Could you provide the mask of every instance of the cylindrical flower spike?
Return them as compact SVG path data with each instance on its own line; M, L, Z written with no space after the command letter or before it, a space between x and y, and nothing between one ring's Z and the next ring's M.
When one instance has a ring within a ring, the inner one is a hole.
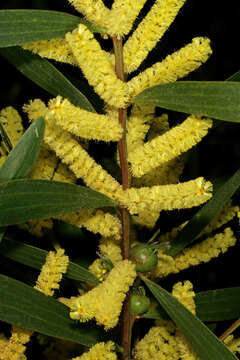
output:
M150 187L144 187L136 189L132 188L126 190L121 193L119 199L120 203L128 208L131 214L136 214L139 212L152 211L154 212L164 210L168 210L189 208L200 205L210 199L211 197L212 184L201 177L197 178L197 179L177 184L169 185L162 185Z
M106 237L113 236L117 241L120 240L121 228L121 223L119 219L115 216L111 215L110 213L106 213L101 210L92 209L94 210L88 210L77 212L73 214L69 214L63 215L56 217L57 218L75 226L80 227L84 227L95 234L98 233Z
M65 38L57 38L55 39L38 41L34 42L27 43L20 46L25 50L28 50L44 58L52 59L61 62L66 63L77 66L78 64Z
M126 42L124 46L124 55L125 71L129 73L137 69L142 62L147 56L150 51L154 48L156 44L162 37L175 18L180 9L183 5L186 0L156 0L156 1L148 13L131 36Z
M74 6L77 11L83 14L86 18L88 20L101 27L105 27L108 21L108 17L110 16L110 11L104 4L102 0L69 0L70 3Z
M95 319L98 325L104 325L105 330L111 329L117 325L123 302L130 287L133 283L136 276L135 265L128 260L124 260L117 263L113 269L110 272L106 280L85 294L77 298L71 308L70 317L75 320L80 320L82 323L92 319Z
M75 139L71 134L58 127L53 120L49 121L45 118L46 122L44 137L44 142L48 144L51 149L55 151L57 156L61 158L63 163L67 164L76 176L77 178L81 178L85 181L86 185L97 191L101 192L106 195L114 199L117 197L122 190L121 185L99 165L95 162ZM46 108L43 102L37 99L29 104L24 106L24 110L29 114L29 118L34 120L36 118L36 114L45 117L46 113Z
M129 153L139 146L143 144L144 139L149 129L150 125L154 118L155 109L155 105L138 104L134 104L132 108L130 117L127 121L127 132L126 136L128 153Z
M110 105L119 108L124 108L129 101L128 88L127 84L117 78L114 69L105 54L100 45L88 28L81 23L72 33L66 33L66 39L83 72L89 83L104 101Z
M121 138L123 131L118 119L109 117L110 116L99 114L94 113L81 109L71 104L68 100L59 96L55 99L51 99L48 105L49 111L46 116L49 118L53 117L57 124L65 130L73 134L83 138L95 140L110 141L117 141Z
M212 53L210 45L210 40L202 37L198 37L193 39L191 43L182 48L178 51L172 54L167 56L162 62L158 62L135 77L128 82L128 90L131 97L136 96L148 88L161 84L174 82L183 77L187 75L191 72L197 69L202 63L206 62L209 57Z
M56 252L50 251L46 257L46 261L42 268L34 288L48 296L53 296L54 290L59 288L59 282L61 281L63 273L66 273L69 262L68 256L64 255L64 249L59 248Z
M162 135L159 136L130 152L128 156L128 161L130 162L133 176L139 177L147 173L151 170L170 161L174 158L190 149L195 145L208 133L208 129L212 126L212 120L203 118L199 116L191 115L181 124L173 128Z
M124 35L128 34L132 27L135 20L146 1L147 0L139 0L135 1L131 0L115 0L112 7L106 26L107 33L112 36L116 35L117 37L121 37Z
M92 347L89 351L84 353L80 356L74 358L71 360L117 360L117 356L115 352L114 353L115 348L115 344L111 341L106 342L108 343L98 343Z
M190 267L198 265L203 262L207 262L223 253L227 251L229 247L234 246L236 242L236 239L231 229L230 228L226 228L223 233L220 233L208 238L200 243L192 246L189 248L185 249L178 255L174 258L170 256L163 254L160 250L158 253L158 257L159 259L158 264L151 274L152 278L160 278L168 276L170 274L177 273Z

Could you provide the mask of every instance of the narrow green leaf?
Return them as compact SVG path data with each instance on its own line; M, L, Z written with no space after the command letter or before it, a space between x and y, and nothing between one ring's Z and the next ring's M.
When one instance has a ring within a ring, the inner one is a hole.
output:
M13 149L12 149L4 163L0 169L0 180L7 180L25 178L32 169L39 154L41 141L44 133L45 125L44 119L40 117L33 123L32 123L23 136Z
M31 170L38 156L43 135L45 126L45 122L42 118L38 118L26 131L21 139L11 151L4 163L0 169L0 180L10 180L16 178L21 178L26 177ZM0 229L0 243L5 232L5 226Z
M176 298L172 296L164 289L158 285L153 282L142 276L142 279L159 303L164 309L186 337L193 347L200 359L203 360L209 359L214 360L224 359L225 360L232 360L237 359L228 349L202 322L182 305Z
M75 211L108 206L116 206L116 203L102 194L85 187L66 183L43 180L29 180L22 179L18 180L13 180L6 182L0 183L0 226L12 225L26 222L32 220L50 217L63 214L77 212Z
M20 72L39 86L54 96L60 95L64 97L69 99L73 104L91 112L95 112L95 111L92 105L84 95L60 72L48 61L35 54L34 54L29 51L24 50L19 47L10 47L8 48L0 49L0 54L6 58L13 66L17 68Z
M69 318L69 309L64 305L53 298L47 296L27 285L21 282L0 274L0 320L12 324L50 336L75 342L89 347L102 340L105 333L98 327L79 324Z
M219 289L200 292L195 294L194 300L196 305L197 317L202 321L213 322L235 319L240 317L240 287L235 287L233 288ZM142 316L143 318L156 319L169 319L169 317L162 307L160 305L156 306L156 305L151 307L149 311Z
M4 238L0 246L0 254L10 259L26 265L36 269L41 269L46 259L48 252L39 248L25 244L24 243L7 238ZM98 278L93 274L83 267L70 261L67 272L65 275L68 278L84 282L95 283L93 284L98 284L99 282Z
M222 81L216 82L179 81L174 83L168 83L150 88L144 91L133 99L133 103L141 103L152 104L167 109L192 114L203 115L212 117L216 119L233 122L240 122L240 84L237 82Z
M0 10L0 47L6 47L18 45L34 41L47 40L59 37L64 37L65 33L71 31L78 26L79 23L83 23L93 32L106 32L105 30L79 17L67 13L55 11L43 10L22 10L24 9L10 10Z
M197 293L194 299L197 307L197 316L203 321L221 321L235 319L240 317L240 287L236 287L234 288L230 288L213 290Z
M223 207L232 196L236 192L240 185L240 169L235 172L233 176L228 180L218 189L213 197L198 211L184 227L179 233L176 237L171 243L171 248L166 251L166 255L175 256L180 252L188 245L193 242L195 237L204 229Z

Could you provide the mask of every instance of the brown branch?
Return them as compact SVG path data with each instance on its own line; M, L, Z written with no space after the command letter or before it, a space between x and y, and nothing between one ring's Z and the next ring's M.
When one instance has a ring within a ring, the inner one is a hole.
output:
M120 125L123 127L123 135L121 139L118 143L118 151L120 160L120 164L122 175L122 185L123 191L130 187L130 183L131 179L127 161L127 155L126 132L126 126L127 108L120 108L118 112ZM130 313L130 300L128 293L123 306L122 316L121 337L121 344L123 348L122 360L130 360L131 344L131 337L132 321L132 317ZM129 251L130 219L129 214L126 208L121 207L122 233L122 251L123 259L129 258ZM114 48L115 58L115 69L117 77L121 80L125 82L124 65L123 56L122 39L117 39L117 36L112 38Z

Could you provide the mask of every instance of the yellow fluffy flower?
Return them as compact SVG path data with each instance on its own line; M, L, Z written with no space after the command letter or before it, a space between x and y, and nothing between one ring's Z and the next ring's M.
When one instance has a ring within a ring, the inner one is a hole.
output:
M68 257L64 253L64 249L58 249L55 253L50 251L42 268L37 280L36 285L33 287L46 295L51 296L54 294L54 289L59 289L59 283L62 277L62 274L66 272L69 261ZM3 351L0 355L0 360L24 360L27 358L24 354L26 348L25 344L29 341L33 331L16 326L12 326L12 334L8 342Z
M80 356L74 358L71 360L117 360L117 356L114 351L115 350L115 346L113 342L111 341L106 342L108 343L98 343L92 347L89 351L84 353Z
M127 84L118 79L112 66L98 42L88 28L81 23L72 33L67 33L65 37L84 74L90 85L94 87L95 92L109 105L119 108L124 108L129 101Z
M128 34L132 27L133 23L146 1L147 0L139 0L135 1L129 0L115 0L112 6L111 12L110 12L106 26L107 33L112 36L117 35L117 37L121 37L124 35Z
M62 162L66 164L70 168L77 178L81 178L85 181L86 185L97 191L101 192L106 195L112 198L116 198L119 192L121 192L121 187L119 183L99 165L88 154L71 134L63 130L58 126L57 126L53 120L49 121L47 118L44 136L44 142L48 144L51 149L55 151L56 155L61 158ZM24 106L24 111L28 113L30 120L34 120L37 114L43 114L40 116L45 116L46 110L44 103L37 99Z
M119 241L121 232L121 223L119 219L111 214L97 209L92 209L90 210L86 210L77 212L73 214L65 214L60 216L56 216L57 219L62 220L70 224L74 225L78 227L84 227L90 231L96 234L98 233L105 237L113 236L115 240Z
M193 290L193 286L191 282L187 280L187 281L182 282L184 283L179 282L174 285L172 291L172 295L178 299L178 301L182 303L191 313L195 315L196 313L196 305L194 301L195 293Z
M131 164L132 174L138 178L153 169L168 162L174 158L190 149L199 142L207 134L209 129L212 125L212 120L203 118L195 115L190 115L183 123L160 135L129 153L128 160Z
M157 326L152 327L142 340L138 342L134 349L134 360L140 360L151 359L156 360L160 359L163 360L197 360L197 357L189 342L175 325L172 321L165 321L161 320L156 322ZM179 282L173 286L172 295L178 299L188 310L195 314L196 308L194 301L195 293L192 285L190 281L186 281L183 283Z
M56 38L56 39L37 41L24 44L21 46L24 50L28 50L44 58L52 59L61 62L67 63L73 65L78 65L78 64L65 38Z
M174 258L170 256L163 254L161 250L158 253L158 264L155 270L151 274L152 278L164 277L170 274L179 272L192 266L200 265L198 264L209 261L213 258L218 257L221 253L225 253L229 247L234 246L236 242L236 239L233 232L230 228L226 228L223 233L220 233L208 238L200 243L185 249L179 254Z
M161 84L174 82L183 77L187 75L191 72L197 69L202 63L206 62L209 57L212 53L210 45L210 40L202 37L198 37L193 39L191 43L182 48L176 52L172 54L167 56L162 62L157 62L151 67L142 72L127 83L128 87L129 95L132 97L136 96L148 88Z
M3 360L25 360L27 359L24 353L26 349L26 348L25 344L29 342L32 332L31 330L23 329L17 326L12 326L12 333L10 338L7 343L2 350L0 355L0 359Z
M126 190L121 193L119 199L120 203L126 206L129 210L131 214L136 214L143 211L155 211L168 210L189 208L200 205L210 199L211 197L212 184L201 177L199 178L178 184L168 185L162 185L149 187L144 187L136 189L132 188Z
M126 134L128 154L130 154L133 150L139 146L143 145L143 142L147 133L149 129L150 125L154 118L155 106L146 104L134 104L131 111L131 114L127 121L127 134Z
M115 266L110 272L106 280L85 294L77 298L74 304L72 305L70 315L71 318L85 322L92 319L96 320L97 324L104 325L105 330L115 327L117 325L123 302L129 288L133 283L136 276L135 265L128 260L124 260L117 263Z
M102 237L100 240L100 243L99 248L101 252L102 253L111 260L114 265L120 261L122 260L121 250L120 245L116 243L115 239L111 238Z
M67 100L59 96L55 99L51 99L48 105L49 111L46 116L49 118L53 117L57 124L59 126L73 134L83 138L96 140L109 141L118 141L122 136L123 130L121 126L116 118L112 118L106 115L98 114L87 111L73 105Z
M148 13L133 33L126 42L124 46L124 54L125 70L129 73L137 69L142 62L147 56L150 51L154 48L158 40L160 40L163 35L173 21L177 14L179 10L184 4L185 0L156 0L154 4Z
M69 0L70 3L74 6L77 11L83 14L86 18L88 20L93 23L102 27L105 27L108 21L108 18L110 14L110 10L105 6L102 0Z
M59 249L55 252L50 251L46 257L46 261L42 268L36 284L34 288L48 296L53 296L54 290L59 288L59 283L62 279L62 275L67 271L68 263L69 265L69 260L68 256L64 255L64 249Z

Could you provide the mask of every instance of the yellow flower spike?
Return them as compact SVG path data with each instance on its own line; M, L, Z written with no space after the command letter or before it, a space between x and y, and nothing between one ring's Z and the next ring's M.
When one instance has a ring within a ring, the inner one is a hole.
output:
M80 356L74 358L71 360L117 360L117 356L115 352L115 346L113 342L109 341L105 343L104 342L98 343L92 347L91 347L89 351L84 353Z
M49 111L46 116L49 118L53 117L57 124L59 126L73 134L83 138L96 140L109 141L118 141L122 136L123 130L118 120L105 115L93 113L79 108L73 105L66 99L63 99L60 95L55 99L51 99L48 105Z
M44 103L44 102L39 99L33 99L35 100L31 100L28 104L24 104L23 107L23 111L27 113L28 115L28 117L31 122L35 120L39 117L41 117L45 118L46 114L48 110L47 106Z
M156 0L155 4L152 7L148 13L133 33L126 42L124 46L124 53L125 70L129 73L137 69L142 62L147 56L150 51L154 48L157 42L161 39L165 32L174 20L176 16L180 9L183 5L186 0Z
M26 348L25 344L28 343L33 332L31 330L23 329L17 326L12 326L12 333L10 338L2 350L0 346L1 351L0 356L0 360L27 360L26 356L24 354Z
M13 146L15 146L22 136L24 131L22 123L22 120L18 112L13 107L9 106L10 107L3 108L0 112L0 121L8 135L9 139L10 139Z
M82 178L87 186L108 196L114 199L116 199L122 191L121 185L99 165L88 154L70 133L66 132L56 125L54 121L45 119L46 120L46 124L44 136L44 142L48 144L51 149L55 151L56 155L61 158L62 162L68 165L71 171L75 174L77 178ZM34 120L37 114L41 113L42 108L42 116L45 116L46 112L44 113L46 106L38 99L24 106L24 110L29 114L29 118Z
M129 288L133 283L136 276L135 265L128 260L124 260L117 263L113 269L110 272L106 280L82 296L78 297L71 309L70 316L73 319L80 320L82 323L92 319L95 319L98 325L104 325L105 330L115 327L117 325L123 302Z
M62 274L66 272L69 261L68 256L64 255L64 249L59 249L55 252L49 252L46 258L45 264L43 265L40 273L36 282L35 289L45 294L45 295L52 296L54 293L54 289L59 289L59 283L62 278ZM25 344L29 341L33 331L16 326L12 326L12 335L0 356L0 360L23 360L27 359L24 353L26 349Z
M107 33L111 35L117 35L117 37L121 37L128 34L132 27L135 20L146 1L147 0L139 0L135 1L131 0L115 0L112 7L106 26Z
M20 46L25 50L28 50L44 58L52 59L61 62L70 64L75 66L78 65L78 64L65 38L57 38L55 39L38 41L34 42L27 43Z
M122 260L121 248L119 244L116 243L115 239L111 238L103 237L100 239L100 243L99 248L101 252L104 256L108 257L114 265L117 263Z
M90 85L94 87L95 92L108 104L118 108L124 108L130 99L128 93L128 88L127 84L118 79L113 68L111 63L110 63L100 45L88 28L81 23L72 33L67 33L65 37L84 74Z
M56 252L50 251L46 257L46 261L41 270L41 272L37 280L36 284L34 288L48 296L53 296L54 290L59 288L59 282L61 281L63 273L66 273L69 262L68 256L64 255L64 249L59 248Z
M194 301L195 293L193 290L193 286L191 282L187 280L187 281L182 282L184 283L179 282L174 285L172 291L172 295L178 299L178 301L182 303L191 313L195 315L196 313L196 305Z
M183 123L173 128L159 136L132 151L128 156L128 160L131 164L132 173L135 177L139 177L147 173L151 170L166 163L195 146L205 136L206 136L213 123L211 119L207 119L194 115L190 115Z
M78 227L84 227L95 234L98 233L102 235L107 237L112 236L114 237L115 241L119 241L121 236L121 222L117 217L105 212L101 210L92 209L90 210L86 210L77 212L73 214L67 214L55 217L60 220L61 220Z
M147 132L148 132L150 125L154 118L155 106L153 105L138 104L134 104L129 118L127 121L127 132L126 136L128 153L129 153L139 146L143 145L143 142Z
M147 173L139 178L133 178L132 183L134 187L149 186L170 184L174 184L179 182L179 178L184 168L185 162L185 156L181 155L151 170ZM159 117L155 118L151 124L150 129L147 136L147 140L149 141L164 133L169 130L168 115L164 114Z
M101 27L105 27L108 21L108 18L110 14L110 10L106 7L105 6L102 0L69 0L70 3L74 6L77 11L83 14L86 18L88 20Z
M158 253L158 257L159 259L157 267L150 275L154 278L161 278L173 273L177 273L192 266L198 265L203 262L207 262L223 253L227 251L229 247L234 246L236 242L236 239L233 232L230 228L226 228L223 233L220 233L208 238L200 243L185 249L179 254L174 258L170 256L163 254L160 250Z
M120 203L128 208L131 214L136 214L142 211L155 211L191 208L191 207L198 206L211 198L212 184L201 177L197 178L197 179L182 183L177 184L153 186L154 187L131 188L126 190L121 193L119 199Z
M203 63L207 61L212 52L210 45L210 40L202 37L198 37L193 39L191 43L172 54L167 56L162 62L157 62L151 67L142 72L137 76L130 80L127 84L130 97L136 96L142 92L146 89L157 85L174 82L183 77L187 75L191 72L197 69Z

